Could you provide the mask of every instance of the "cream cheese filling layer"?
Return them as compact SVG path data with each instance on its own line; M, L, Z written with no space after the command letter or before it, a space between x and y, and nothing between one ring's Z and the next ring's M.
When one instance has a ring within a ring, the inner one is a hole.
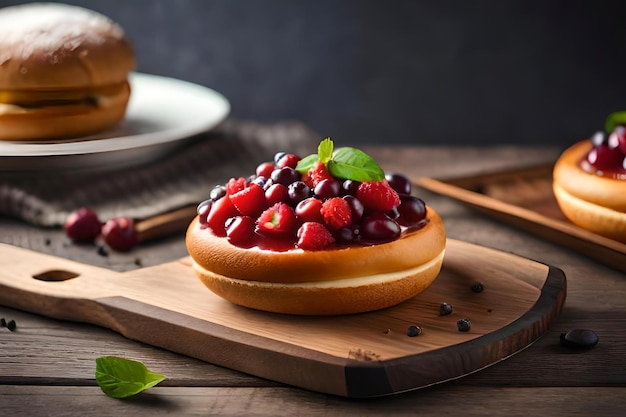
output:
M444 248L439 255L427 262L418 266L408 269L400 271L359 277L327 281L295 283L279 283L255 281L237 279L224 276L210 271L193 261L193 267L201 274L212 276L218 279L225 279L238 284L246 286L256 286L266 288L315 288L346 288L363 286L393 281L400 280L408 276L417 274L432 268L443 261L445 250Z

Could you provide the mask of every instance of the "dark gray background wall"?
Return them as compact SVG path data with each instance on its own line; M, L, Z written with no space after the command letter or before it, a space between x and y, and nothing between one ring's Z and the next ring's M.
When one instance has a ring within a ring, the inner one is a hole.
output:
M136 47L140 71L179 78L213 88L230 98L233 117L269 122L288 119L302 120L321 133L344 143L487 144L555 144L563 147L602 127L605 116L612 111L626 109L626 1L493 0L389 1L327 0L73 0L68 2L103 12L123 26ZM0 7L24 2L0 0Z

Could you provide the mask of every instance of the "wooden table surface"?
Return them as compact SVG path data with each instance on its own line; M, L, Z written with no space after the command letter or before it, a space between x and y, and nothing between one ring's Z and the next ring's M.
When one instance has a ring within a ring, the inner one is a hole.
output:
M567 276L567 297L563 311L544 336L527 349L493 366L457 380L418 390L386 397L363 400L347 399L306 391L233 371L129 340L109 330L83 324L61 321L0 307L0 317L17 322L17 331L0 328L0 416L45 416L193 415L258 416L294 415L321 416L415 415L430 416L458 415L469 416L499 415L516 416L540 415L621 416L626 412L626 275L599 264L582 255L482 215L449 198L418 190L419 194L443 216L449 237L507 251L561 268ZM365 149L388 171L400 171L414 176L455 177L550 162L558 156L559 149L511 147L482 148L370 147ZM61 231L37 228L11 219L0 218L0 242L122 271L158 264L186 256L183 231L167 238L142 244L130 253L112 253L107 257L100 256L93 247L72 245ZM135 397L125 400L115 400L104 395L95 382L95 358L104 355L118 355L141 361L151 369L169 377L163 383ZM600 343L591 350L575 351L560 346L559 334L575 328L590 328L600 336Z

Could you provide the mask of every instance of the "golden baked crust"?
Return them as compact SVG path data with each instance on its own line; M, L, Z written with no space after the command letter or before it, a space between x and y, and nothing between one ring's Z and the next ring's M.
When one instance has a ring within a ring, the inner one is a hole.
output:
M384 244L369 246L353 246L343 249L333 249L314 251L306 251L299 249L283 252L239 248L231 244L224 238L217 237L208 230L202 229L197 218L193 220L188 229L186 239L187 249L194 260L206 269L220 275L243 280L286 283L324 281L384 273L402 271L423 264L436 257L445 248L445 230L441 218L432 208L428 208L428 224L417 232L407 234L397 240Z
M563 152L555 164L553 173L554 181L570 194L580 199L621 212L626 212L626 181L607 177L600 176L582 169L578 164L592 148L593 146L590 140L584 140L575 144Z
M573 223L580 227L606 237L626 243L626 181L597 175L583 170L579 165L580 160L593 148L589 139L575 144L564 152L556 162L553 173L553 192L563 214Z
M395 305L420 293L436 279L442 266L446 240L444 225L437 212L429 208L427 226L395 241L379 245L315 251L294 250L286 252L277 252L238 248L232 245L224 238L215 237L209 230L202 229L196 217L189 226L186 238L187 249L192 258L196 274L207 287L222 298L239 305L271 312L308 315L323 315L346 314L377 310Z
M0 91L13 90L52 89L58 90L87 88L119 83L126 80L128 72L135 68L135 57L134 52L121 27L106 17L93 11L74 6L52 3L34 4L0 8Z

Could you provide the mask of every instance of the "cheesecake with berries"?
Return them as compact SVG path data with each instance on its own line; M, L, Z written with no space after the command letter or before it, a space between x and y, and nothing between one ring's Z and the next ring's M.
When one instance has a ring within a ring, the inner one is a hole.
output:
M436 279L441 269L446 243L445 227L438 213L413 193L410 181L402 174L386 174L370 156L355 148L336 148L329 138L321 142L316 153L303 158L293 154L281 152L276 154L273 161L261 162L252 176L233 178L212 190L208 199L199 204L197 215L188 228L186 242L197 276L213 292L232 303L255 309L278 313L309 315L334 315L366 312L394 306L411 298L423 291Z
M559 206L564 215L573 223L584 229L620 242L626 243L626 112L617 112L608 116L605 130L596 132L591 138L574 144L563 152L555 164L553 172L553 191Z

